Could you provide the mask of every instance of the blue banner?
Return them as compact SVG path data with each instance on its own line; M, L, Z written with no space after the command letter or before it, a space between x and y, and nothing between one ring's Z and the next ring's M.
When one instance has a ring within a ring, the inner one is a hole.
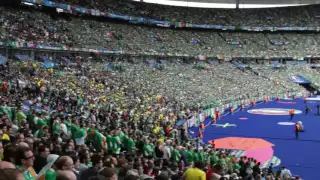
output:
M291 81L297 84L310 84L310 81L304 77L300 75L294 75L296 76L291 76L290 79Z
M52 62L45 62L41 64L43 65L42 66L47 69L51 68L55 68L56 67L56 63Z
M278 68L282 66L281 65L279 62L276 61L272 62L272 63L274 67L274 68Z

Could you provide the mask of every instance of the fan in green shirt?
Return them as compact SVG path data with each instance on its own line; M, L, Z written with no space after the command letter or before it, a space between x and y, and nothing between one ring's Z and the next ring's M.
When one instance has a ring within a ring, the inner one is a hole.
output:
M19 125L20 127L22 122L22 121L27 119L27 117L22 110L19 110L18 114L17 112L17 118Z
M240 169L242 167L237 163L236 163L232 165L232 168L235 169Z
M108 151L113 152L114 150L113 146L112 137L113 136L109 135L106 137L106 140Z
M199 161L203 163L205 163L206 159L206 152L205 154L204 150L200 150L200 152L198 152L199 156Z
M214 164L218 163L219 159L213 151L212 155L211 153L209 158L210 160L210 164L214 165Z
M34 123L34 119L35 117L34 112L35 111L31 110L31 106L30 109L28 116L27 114L27 121L29 125L33 125Z
M196 150L193 154L193 162L200 162L200 155Z
M45 137L45 133L46 129L48 129L46 125L43 125L39 130L35 132L34 137L41 138Z
M194 158L193 151L190 149L186 151L187 153L187 159L188 165L192 163L194 159L193 156Z
M77 101L78 105L83 105L83 99L80 97L78 97Z
M45 180L56 180L57 172L56 172L52 170L48 170L45 174Z
M179 151L177 149L173 149L175 150L172 150L171 154L172 162L175 163L179 163L181 159L181 155Z
M165 133L162 127L159 132L159 136L161 137L165 137Z
M68 132L71 132L72 134L71 130L71 126L74 124L72 124L70 119L69 118L65 120L65 122Z
M143 150L144 154L146 157L150 157L153 156L153 150L151 145L150 144L146 144L145 146L144 144Z
M122 144L121 142L121 148L125 147L124 146L124 142L123 144L124 140L125 142L126 136L121 130L119 133L120 142L121 140Z
M12 109L10 107L4 106L0 106L0 113L1 111L4 115L4 117L8 118L11 122L12 119L12 115L13 117L12 113Z
M112 141L114 150L113 153L118 154L120 154L121 146L121 142L119 136L115 135L113 135L111 141Z
M55 120L52 126L53 130L53 133L56 134L60 134L61 132L60 120Z
M22 166L16 165L16 168L20 170L22 173L23 171L24 176L24 180L36 180L36 174L33 168L32 167L27 169L24 169Z
M136 145L132 138L128 137L127 137L124 142L124 149L125 147L128 151L128 153L136 152L135 151L135 145Z
M89 129L87 135L88 133L88 138L93 140L93 142L94 146L99 153L104 147L105 149L105 137L100 133L96 130Z
M77 134L79 133L80 129L80 128L76 123L72 123L70 128L71 134L73 139L77 138Z
M43 125L47 125L47 124L43 119L39 118L38 118L36 126L37 129L40 129Z

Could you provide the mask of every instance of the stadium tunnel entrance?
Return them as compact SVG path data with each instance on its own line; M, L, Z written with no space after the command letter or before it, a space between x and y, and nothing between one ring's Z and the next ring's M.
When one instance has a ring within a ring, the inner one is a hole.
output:
M320 90L319 86L318 86L310 81L308 79L301 75L295 75L290 77L290 80L295 83L298 84L303 87L311 93L318 94L319 94L319 90Z

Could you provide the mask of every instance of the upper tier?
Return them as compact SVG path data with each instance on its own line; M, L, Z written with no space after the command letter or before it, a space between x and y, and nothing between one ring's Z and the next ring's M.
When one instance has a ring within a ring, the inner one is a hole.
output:
M249 9L214 9L182 7L161 5L120 0L53 0L53 1L72 5L76 5L90 9L97 9L103 12L108 12L132 16L150 18L177 22L181 22L196 24L218 25L233 26L279 26L283 27L285 26L312 27L319 26L319 19L316 17L320 17L319 5L292 7L279 8Z

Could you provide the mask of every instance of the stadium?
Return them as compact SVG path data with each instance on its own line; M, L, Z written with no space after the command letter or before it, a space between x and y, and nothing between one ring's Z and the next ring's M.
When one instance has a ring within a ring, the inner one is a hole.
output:
M320 23L320 6L316 0L265 0L103 0L1 0L0 5L0 153L0 180L151 180L275 180L318 180L320 137L320 62L319 39Z

